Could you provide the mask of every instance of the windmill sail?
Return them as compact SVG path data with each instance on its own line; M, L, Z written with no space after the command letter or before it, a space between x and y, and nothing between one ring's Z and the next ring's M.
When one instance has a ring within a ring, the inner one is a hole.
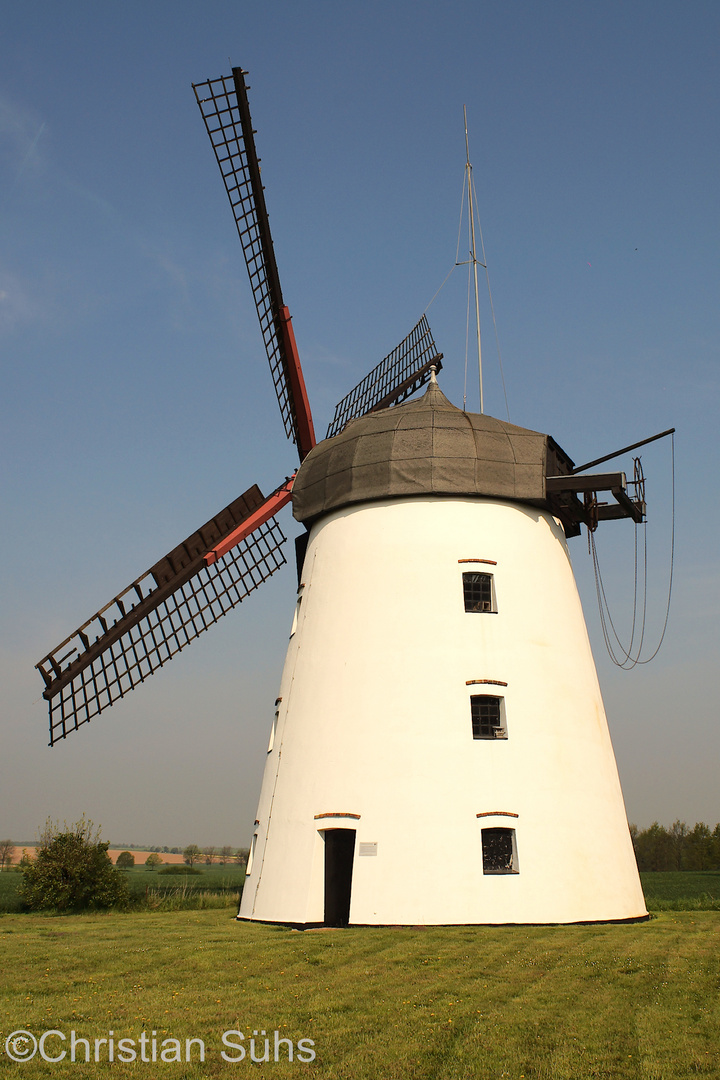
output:
M438 353L427 319L424 314L409 335L347 395L336 406L335 415L327 430L326 439L340 433L350 420L368 413L403 401L429 380L431 366L442 369L442 354Z
M252 487L120 593L36 665L47 685L43 695L49 702L50 746L121 698L232 609L287 561L281 549L286 539L274 517L262 522L236 546L207 565L207 552L262 512L267 503L257 486Z
M315 443L311 415L288 309L284 304L270 230L243 71L234 67L231 75L192 85L217 159L234 216L246 263L274 385L287 435L296 443L302 460Z

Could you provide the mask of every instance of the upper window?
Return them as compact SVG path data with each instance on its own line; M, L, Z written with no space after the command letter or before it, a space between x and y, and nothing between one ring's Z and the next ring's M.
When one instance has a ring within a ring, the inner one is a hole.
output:
M481 829L482 842L483 868L483 874L514 874L519 873L514 829L496 828Z
M464 604L466 612L495 612L495 608L493 592L493 575L484 573L462 573L463 583Z
M471 703L471 714L473 739L485 739L506 738L507 734L504 719L504 702L501 697L486 695L472 695L470 699Z

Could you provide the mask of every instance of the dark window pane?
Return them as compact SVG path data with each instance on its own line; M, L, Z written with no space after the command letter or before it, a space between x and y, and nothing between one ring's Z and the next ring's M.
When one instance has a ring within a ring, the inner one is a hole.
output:
M463 573L463 582L464 604L466 612L492 612L492 575L480 573Z
M501 698L487 695L471 695L471 712L473 739L494 738L496 729L501 728L501 713L500 706Z
M482 831L483 873L515 873L513 848L514 830L505 828L489 828Z

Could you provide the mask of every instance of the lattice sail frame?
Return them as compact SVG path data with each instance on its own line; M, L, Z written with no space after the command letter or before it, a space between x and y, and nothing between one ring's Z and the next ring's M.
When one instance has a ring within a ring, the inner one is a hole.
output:
M442 368L442 354L438 352L426 317L424 314L406 338L351 391L337 404L334 417L327 429L326 439L340 433L350 420L376 410L403 401L428 381L431 374L430 368L434 365L438 371Z
M43 677L50 711L50 746L94 717L140 683L233 608L287 561L280 548L286 539L273 517L254 528L251 534L213 562L209 557L264 500L256 487L248 491L129 586L36 665ZM286 432L296 443L302 460L315 443L312 420L288 311L284 305L270 231L243 70L234 67L232 74L193 87L223 178L243 250L273 380ZM351 418L406 399L429 379L431 365L442 366L425 316L413 330L337 407L328 435L337 433Z
M259 318L263 339L286 433L289 438L298 443L298 427L281 320L283 301L256 151L243 70L234 67L233 74L193 85L194 92L219 165L241 242Z
M170 573L170 565L179 548L134 582L37 664L46 684L44 696L49 702L50 746L107 708L163 665L249 595L287 561L281 549L287 538L273 517L209 567L201 554L176 573Z

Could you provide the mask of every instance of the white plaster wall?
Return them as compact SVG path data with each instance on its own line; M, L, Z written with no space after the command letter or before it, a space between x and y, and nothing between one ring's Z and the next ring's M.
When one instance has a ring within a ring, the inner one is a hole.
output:
M281 682L278 725L261 792L254 864L245 886L240 917L302 924L323 921L323 828L356 828L358 841L377 841L377 856L355 856L350 920L362 924L561 922L633 918L646 914L611 744L584 621L562 529L547 513L519 504L426 496L350 507L334 513L313 528L305 562L301 600ZM519 874L483 875L481 827L515 827ZM470 694L504 694L508 739L472 740ZM465 613L462 589L463 571L493 572L498 614ZM465 685L468 679L507 681L507 687ZM494 567L457 562L472 558L497 561ZM518 817L476 817L490 811L508 811ZM327 814L356 814L359 818L315 818Z

